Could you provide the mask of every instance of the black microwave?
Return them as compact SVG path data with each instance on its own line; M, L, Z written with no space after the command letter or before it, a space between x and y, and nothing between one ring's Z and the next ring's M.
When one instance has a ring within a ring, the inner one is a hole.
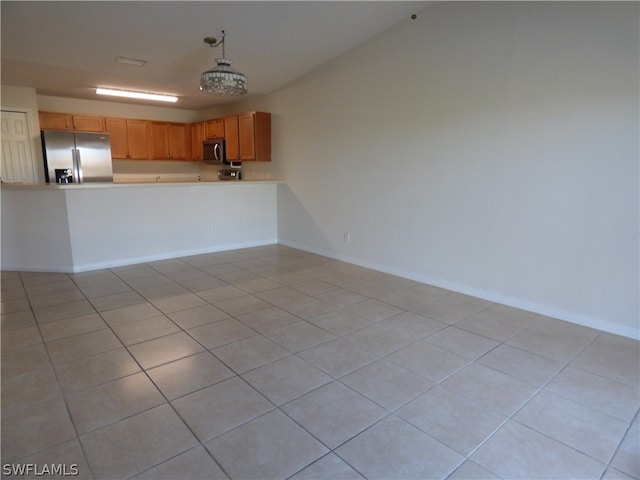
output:
M211 164L223 164L227 165L230 163L226 161L225 139L208 139L203 142L203 159L204 163Z

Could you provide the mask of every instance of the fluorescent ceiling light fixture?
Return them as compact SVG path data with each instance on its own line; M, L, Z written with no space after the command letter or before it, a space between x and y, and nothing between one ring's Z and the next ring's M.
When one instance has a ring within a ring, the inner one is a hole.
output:
M104 88L99 86L96 90L96 94L105 95L116 96L130 98L150 100L169 102L175 102L179 99L175 96L172 96L163 94L159 94L144 92L124 90Z
M144 66L147 62L146 60L133 58L119 55L120 56L116 56L115 60L116 62L126 64L140 66Z

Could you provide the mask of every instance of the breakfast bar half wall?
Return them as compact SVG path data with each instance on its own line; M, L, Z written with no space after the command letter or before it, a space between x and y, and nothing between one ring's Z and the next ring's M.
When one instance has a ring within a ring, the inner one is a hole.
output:
M1 270L65 272L71 273L184 256L277 243L277 189L279 181L243 181L239 182L214 182L126 184L42 185L15 185L3 184L1 188Z

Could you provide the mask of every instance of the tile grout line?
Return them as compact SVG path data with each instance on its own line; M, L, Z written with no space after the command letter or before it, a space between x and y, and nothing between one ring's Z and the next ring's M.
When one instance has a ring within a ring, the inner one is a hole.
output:
M231 477L228 473L213 455L205 446L203 440L202 442L184 419L176 409L172 403L164 393L148 374L147 369L143 368L137 359L132 355L127 346L123 344L124 347L137 364L160 393L178 417L191 433L198 442L198 446L202 446L207 453L228 477L231 478ZM231 431L236 429L250 422L275 410L279 410L283 413L281 409L270 400L266 397L252 385L243 378L241 374L237 372L223 361L223 360L219 358L209 349L203 344L199 341L190 335L187 330L183 329L180 325L175 324L175 322L169 318L168 318L166 312L162 312L162 315L166 317L173 323L183 332L185 333L196 342L202 346L205 350L211 354L234 373L236 377L230 377L233 378L237 377L243 381L243 382L251 388L263 398L268 401L272 404L274 408L270 409L269 411L262 414L234 427ZM158 464L152 466L145 470L145 471L149 470L170 460L171 459L167 459L162 462ZM197 390L198 391L203 390L210 387L212 385L209 385ZM170 458L174 458L186 452L181 452ZM169 362L163 364L165 365L181 359L176 359ZM229 315L229 318L233 318L238 321L233 315ZM292 352L289 352L290 356L296 355ZM256 332L257 335L263 336L260 332ZM143 412L139 412L126 418L133 416ZM216 438L223 434L221 434L211 438ZM185 396L195 392L189 392L190 393L183 395ZM154 368L161 365L154 365L156 366L149 368ZM223 381L212 384L221 383ZM252 327L246 326L250 329ZM211 440L212 439L208 439L207 442ZM137 475L142 472L134 474ZM108 328L111 328L110 324ZM236 342L230 342L231 344ZM188 358L186 357L180 357L183 358ZM143 341L139 343L144 343ZM189 449L185 451L192 450ZM189 356L196 355L194 354ZM206 303L211 304L209 302Z
M589 345L595 341L596 336L575 355L572 359L565 363L563 367L537 389L535 393L519 407L497 428L470 452L467 458L470 459L471 456L486 443L501 429L508 423L512 421L553 441L560 443L573 450L594 460L604 466L604 468L600 476L604 475L608 467L608 463L604 463L588 454L579 450L576 448L535 429L516 420L515 416L522 410L535 398L559 375L570 366L570 365ZM501 345L506 344L506 341L499 344ZM506 374L498 371L498 373ZM497 475L494 471L493 473Z
M106 425L101 426L88 432L86 432L81 435L79 433L72 415L67 402L67 396L61 386L58 375L52 361L45 342L40 331L40 327L36 318L36 323L48 355L50 365L54 373L56 380L64 401L66 410L75 433L76 437L84 456L90 471L91 475L95 478L92 466L84 447L84 443L81 441L81 437L104 428L108 427L126 419L131 418L139 414L149 411L162 405L155 405L119 419ZM135 356L133 356L129 349L115 332L110 324L103 319L100 311L97 311L88 297L84 293L72 277L67 274L69 278L80 291L88 302L90 303L96 312L102 319L106 323L107 327L118 340L129 355L138 366L141 372L137 372L104 382L98 385L95 385L88 389L82 390L84 392L105 384L135 375L139 373L144 373L146 377L154 386L159 393L180 419L198 442L200 446L204 446L189 426L179 414L163 392L155 383L148 374L146 369L142 367L142 366ZM134 288L110 269L107 269L120 278L120 280L127 284L132 290L138 292ZM213 459L227 476L229 476L227 473L212 456ZM173 323L176 323L166 316L165 312L161 312L163 316ZM148 468L150 469L169 460L168 458L159 464L154 465ZM197 447L197 446L179 453L172 458L185 452ZM43 451L56 446L55 445L39 451ZM210 453L205 447L205 451L210 455ZM134 476L139 474L143 472L137 472ZM80 392L76 392L75 394L82 393ZM179 328L182 328L178 325Z
M218 467L223 471L226 476L230 478L228 474L215 458L210 453L202 443L198 437L188 424L182 417L165 394L153 380L147 371L124 343L118 336L110 325L105 321L111 331L121 343L129 355L138 366L140 370L151 383L164 400L163 404L157 405L135 413L120 419L108 425L102 426L92 431L96 431L145 412L149 411L162 405L167 404L197 441L197 445L182 451L171 457L133 474L129 478L137 476L144 472L152 469L176 457L194 449L201 445L207 453L213 460ZM173 323L175 324L171 319L167 317L165 313L161 312L163 316ZM180 326L176 324L177 327L183 331ZM79 438L79 443L82 443Z
M448 475L454 472L479 448L487 442L490 438L494 436L496 432L500 430L505 424L513 420L520 425L522 425L527 428L540 434L557 442L559 442L565 445L564 442L561 442L541 432L539 432L535 429L519 423L514 417L534 399L540 392L544 390L549 383L568 368L576 359L583 352L594 342L595 342L599 335L593 338L592 338L590 342L582 347L582 349L575 355L571 359L564 363L563 367L559 370L552 376L533 393L530 398L526 401L519 407L502 423L492 432L478 445L470 452L467 456L463 455L465 459L458 465L450 471ZM255 391L274 405L274 408L265 413L262 414L254 419L272 412L276 409L280 410L283 414L287 413L283 411L281 407L311 392L333 382L337 382L346 387L357 393L373 403L379 405L375 401L369 398L365 395L355 390L348 385L343 383L341 379L353 372L350 372L340 377L335 377L332 375L328 375L333 378L331 381L318 387L315 389L302 395L290 400L286 403L280 406L276 405L272 402L266 397L258 390L245 380L242 376L244 374L239 374L228 365L216 356L213 351L207 348L200 342L190 335L187 330L182 327L174 322L171 318L169 318L167 313L161 311L162 316L167 319L179 328L179 330L187 334L189 338L193 340L204 348L204 350L212 355L216 358L224 365L232 371L236 376L241 378L246 384L252 387ZM490 350L479 356L453 372L446 377L442 379L436 383L424 392L413 398L409 400L399 407L398 407L393 410L384 408L387 412L387 414L379 420L362 431L356 434L348 439L340 445L334 449L329 448L329 452L320 457L301 469L300 471L315 463L321 458L323 458L333 452L333 453L337 455L334 451L345 443L356 437L365 431L371 428L389 417L397 414L397 411L413 401L417 398L423 395L436 386L439 385L447 379L459 372L461 370L467 367L472 364L477 364L478 360L492 351L503 345L506 345L507 340L503 340ZM51 360L51 356L49 350L47 346L47 342L44 342L44 338L41 331L39 322L36 320L36 324L40 337L47 352L47 357L49 362L49 366L53 369L57 384L59 390L62 395L65 402L65 406L70 419L79 442L86 460L89 461L84 450L82 442L79 441L80 437L78 434L78 432L68 407L66 400L66 396L63 391L60 382L59 378ZM105 321L106 325L116 337L123 346L128 353L134 360L138 366L145 374L155 387L160 393L164 399L166 403L169 403L170 405L184 424L186 423L178 413L173 406L168 398L153 381L150 377L147 371L131 353L127 345L124 345L124 343L115 333L112 326ZM603 475L610 466L610 464L625 438L625 437L628 432L633 426L633 420L630 422L628 422L628 426L621 438L616 449L614 451L608 461L604 465L604 469L601 475ZM164 273L147 264L143 264L156 271L156 272L170 280L174 283L180 285L191 293L197 296L197 293L182 285L179 282L168 276ZM288 351L289 355L286 357L294 356L304 361L308 364L317 369L319 368L306 361L297 354L302 352L294 352ZM304 351L308 349L339 338L342 338L347 334L339 335L332 334L334 338L326 341L319 344L308 347L303 350ZM190 428L187 424L186 426L192 434L199 441L199 446L203 446L210 456L215 459L211 453L204 446L204 442L201 442L195 434ZM183 452L181 452L174 456L169 459L167 459L160 463L150 467L144 471L146 471L158 465L160 465L173 458L193 449L188 449ZM447 323L441 322L445 325L439 332L447 328L457 326L455 325L464 319L461 319L456 322L452 323ZM387 354L382 356L376 355L378 357L374 362L387 359L393 352ZM471 312L466 318L468 318L480 312L491 308L492 304L477 312ZM313 436L313 438L317 438L307 430L293 419L287 415L288 419L289 418L302 428L303 430ZM246 324L232 315L230 315L229 318L233 318L234 320L238 321L247 327L253 330L251 326ZM81 292L83 295L101 317L101 312L98 312L94 305L82 291ZM412 344L421 341L437 332L433 332L425 337L422 337L409 344ZM340 286L336 284L332 284L338 289L343 289L348 291L352 291L346 286ZM177 361L183 358L187 358L190 356L196 355L198 353L195 353L179 359L172 360L169 362L161 364L164 365ZM510 378L514 378L509 375L494 369L490 367L486 367L493 371L495 371ZM421 431L427 435L431 438L436 438L427 433L422 430L409 422L406 422ZM298 317L300 321L304 321L313 324L312 321L304 318ZM35 312L31 303L29 301L30 308L33 314L35 320ZM122 281L130 287L130 285L123 279L113 272L121 281ZM268 339L264 334L260 332L256 332L256 335L258 335ZM384 319L373 322L370 326L374 325L385 320ZM20 275L21 284L26 292L23 279ZM224 280L221 280L228 285L235 286L238 284L232 284ZM141 297L145 299L146 302L153 304L154 303L149 302L149 299L141 295ZM396 315L400 315L405 312L410 311L398 306L400 308L405 311ZM219 278L207 272L203 272L214 278ZM282 287L286 287L291 288L290 284L283 284ZM277 308L282 308L280 306L266 302ZM304 293L309 297L316 298L314 295ZM568 445L567 446L578 452L584 453ZM637 409L633 419L636 419L638 415ZM207 304L215 306L215 305L206 300L205 301ZM247 292L248 295L256 296L254 293ZM398 367L409 371L411 370L406 369L400 365ZM131 289L134 291L140 295L137 289ZM365 295L368 299L376 298ZM266 364L267 365L279 360L275 360ZM222 263L234 264L230 261L228 262L224 262ZM484 336L473 332L468 332L477 335ZM594 458L598 463L602 464L602 462ZM70 280L74 281L74 285L78 286L72 278ZM258 366L254 368L260 368L265 365ZM601 374L592 373L595 375L602 376ZM460 328L465 331L467 331L462 327L455 327ZM196 267L197 270L204 271L197 267ZM425 315L415 312L413 312L423 316ZM324 445L324 443L317 439L320 443ZM358 471L354 467L350 465L354 470ZM383 302L392 305L394 304L387 302ZM237 425L234 429L239 427L241 425ZM323 328L317 325L316 325L318 328ZM244 425L250 421L241 424ZM91 468L90 463L88 468L92 469ZM298 272L292 271L293 274ZM443 443L436 439L434 439L441 443ZM216 460L216 464L220 466ZM342 459L347 464L346 460ZM155 368L155 366L148 369ZM586 371L590 374L592 372ZM209 388L207 386L202 388ZM216 436L211 438L218 438ZM588 456L592 459L594 457ZM574 368L580 368L578 367L571 367ZM267 276L262 278L268 278ZM367 328L366 326L361 328ZM229 342L234 344L235 342ZM459 392L458 395L462 395ZM48 449L53 447L47 447ZM279 287L273 287L276 288L281 288ZM124 377L118 377L121 378L126 378ZM193 393L192 391L188 394ZM253 273L248 270L248 272ZM353 293L358 293L357 291ZM211 323L216 323L215 321ZM528 351L527 349L523 351ZM385 361L390 361L389 359ZM513 347L516 348L520 349L517 347ZM400 348L407 347L406 346ZM318 370L322 371L321 369ZM357 371L358 369L354 370ZM149 341L145 340L143 341ZM365 368L364 367L359 368ZM125 418L131 418L130 417ZM104 427L99 428L105 428ZM198 448L197 447L192 448Z
M74 431L76 440L81 450L90 473L93 478L95 478L95 474L92 467L82 442L81 443L79 432L70 410L64 390L61 385L58 373L52 360L50 352L41 330L40 325L27 292L27 298L40 336L47 355L50 367L56 380L57 387L64 403L66 413ZM55 444L43 449L36 453L42 452L66 443L66 441ZM77 285L69 274L65 274L68 279L77 287ZM87 299L83 292L80 291L85 299ZM31 454L24 458L28 458ZM21 279L22 281L22 275L20 275Z

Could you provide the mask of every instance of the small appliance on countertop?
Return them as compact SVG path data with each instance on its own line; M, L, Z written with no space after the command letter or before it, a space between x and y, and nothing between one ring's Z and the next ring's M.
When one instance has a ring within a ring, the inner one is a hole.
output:
M241 180L241 170L239 169L223 169L218 171L218 179L222 181L233 180Z

